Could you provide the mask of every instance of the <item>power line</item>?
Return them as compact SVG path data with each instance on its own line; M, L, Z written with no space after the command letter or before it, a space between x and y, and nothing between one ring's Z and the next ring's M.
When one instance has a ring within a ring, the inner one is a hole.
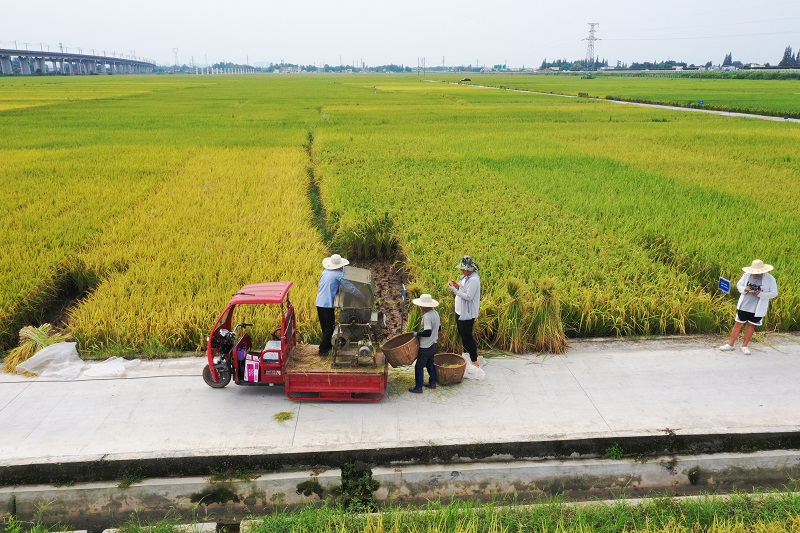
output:
M790 34L800 34L800 30L793 31L761 33L710 36L688 37L638 38L605 38L606 41L648 41L683 40L717 39L727 38L742 37L767 36Z
M605 29L606 32L627 32L650 31L676 30L693 29L714 28L732 26L743 26L741 25L754 26L759 24L768 23L783 22L796 20L800 20L800 17L789 17L787 18L756 21L751 20L739 22L686 26L666 27L644 28L620 29Z

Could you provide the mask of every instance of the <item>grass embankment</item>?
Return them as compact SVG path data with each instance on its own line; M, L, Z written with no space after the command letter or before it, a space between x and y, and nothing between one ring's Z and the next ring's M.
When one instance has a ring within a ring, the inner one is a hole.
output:
M507 533L535 531L565 533L618 533L622 532L663 533L793 533L800 530L800 499L795 492L779 495L762 496L736 495L730 498L708 497L698 499L678 500L667 497L636 504L622 501L611 504L570 505L554 502L530 506L502 505L461 502L446 504L433 503L421 508L395 508L372 514L349 513L337 508L307 508L294 512L281 512L248 521L248 533ZM156 523L142 521L135 515L118 526L120 533L175 533L187 530L180 517L168 517ZM44 525L43 517L33 524L10 516L0 523L2 533L42 533L71 530L71 526Z
M531 531L562 532L651 532L655 533L710 532L727 533L751 531L777 532L792 532L800 530L800 495L788 492L761 498L742 494L727 499L711 497L681 500L665 497L634 504L623 501L610 504L567 505L558 501L530 506L485 504L466 502L443 504L434 503L421 508L396 508L373 515L356 515L329 508L316 509L310 508L294 513L279 514L264 517L250 529L252 533L294 532L390 532L394 533L451 532L493 532L497 533Z
M671 533L743 533L747 532L786 533L800 531L800 497L795 491L763 495L736 494L728 498L710 496L686 499L658 498L637 503L623 500L611 503L568 504L554 500L530 506L504 502L484 504L479 502L432 503L421 507L392 507L373 514L348 513L339 508L309 506L301 510L289 512L277 511L271 515L250 519L247 524L248 533L338 533L353 532L376 533L507 533L536 531L547 532L619 533L624 532ZM128 521L119 525L120 533L172 533L186 530L178 516L168 517L156 523L145 522L133 515ZM5 533L42 533L61 529L42 526L41 521L34 524L24 523L12 517L3 524Z

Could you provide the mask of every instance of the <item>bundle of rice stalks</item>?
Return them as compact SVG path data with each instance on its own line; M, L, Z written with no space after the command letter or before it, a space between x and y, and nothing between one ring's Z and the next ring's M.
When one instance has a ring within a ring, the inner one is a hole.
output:
M496 344L502 349L517 353L523 353L531 348L531 316L528 310L530 298L530 289L524 281L516 278L509 278L506 282L507 293L501 302L499 313Z
M534 332L533 347L537 351L553 353L562 353L566 350L567 342L561 318L561 305L556 293L556 280L550 276L543 276L539 281L537 287L539 295L533 306L533 328Z
M54 344L70 340L70 334L54 332L52 324L46 323L38 327L29 326L23 327L20 331L20 342L19 346L11 350L4 359L4 370L9 373L15 373L18 365L29 359L40 350L45 347Z

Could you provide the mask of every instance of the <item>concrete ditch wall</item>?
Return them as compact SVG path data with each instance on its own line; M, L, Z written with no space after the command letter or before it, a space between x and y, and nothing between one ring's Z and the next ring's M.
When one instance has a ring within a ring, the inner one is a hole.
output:
M690 494L785 487L800 477L800 449L733 454L665 456L642 459L580 459L419 465L373 468L372 477L380 484L374 495L378 503L423 503L428 500L467 499L489 500L494 498L515 497L522 501L535 500L543 496L561 495L566 499L606 499L610 497L640 497L659 493ZM298 507L309 503L336 502L341 492L340 470L316 470L265 474L252 479L214 482L202 477L147 479L124 489L112 482L74 484L70 486L31 485L0 488L0 514L11 513L24 520L36 519L41 504L46 501L45 522L98 531L123 523L136 511L141 520L161 520L169 510L172 515L180 514L188 520L238 523L247 517L268 514L277 506Z

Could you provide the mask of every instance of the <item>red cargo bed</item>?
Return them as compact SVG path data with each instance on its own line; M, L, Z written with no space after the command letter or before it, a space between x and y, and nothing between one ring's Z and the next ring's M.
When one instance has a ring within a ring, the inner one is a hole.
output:
M379 401L384 397L388 378L388 366L385 361L375 366L339 367L332 366L332 357L319 357L317 345L305 345L296 347L289 356L285 369L285 393L288 398L294 400L357 401Z

